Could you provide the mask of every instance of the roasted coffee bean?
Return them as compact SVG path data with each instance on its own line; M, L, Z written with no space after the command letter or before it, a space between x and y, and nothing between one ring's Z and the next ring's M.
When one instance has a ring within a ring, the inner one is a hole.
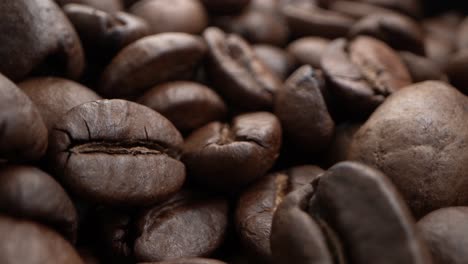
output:
M354 135L359 129L362 125L362 123L346 122L336 126L335 133L333 139L329 145L325 155L325 161L327 165L331 166L339 162L346 161L349 155L349 151Z
M0 159L15 160L36 160L42 157L46 150L48 141L47 134L47 129L36 106L31 101L28 96L21 91L15 84L0 74Z
M270 174L260 179L247 188L241 195L237 205L235 221L238 232L243 243L247 250L257 257L265 261L272 261L272 254L270 248L270 234L273 216L278 206L287 194L298 189L304 185L309 184L324 171L315 165L304 166L294 167L285 171Z
M358 116L367 116L390 95L396 91L412 83L411 78L408 71L397 53L384 43L376 39L364 36L361 36L349 42L343 39L339 39L334 41L329 45L324 54L321 62L323 71L330 82L330 87L334 93L343 104L346 109L351 113Z
M448 13L423 21L422 25L425 31L425 45L426 53L427 57L437 63L441 69L445 68L451 56L455 49L456 37L457 32L456 31L461 18L457 14Z
M415 17L419 17L420 16L422 11L421 8L421 1L417 0L360 0L358 1L362 2L382 7L394 10L405 14L411 16Z
M237 35L227 35L217 28L208 28L203 35L208 45L209 53L209 58L208 73L215 89L217 89L227 102L237 109L245 111L250 111L271 109L273 104L273 97L281 83L256 56L250 45Z
M149 34L149 26L145 21L137 17L124 12L107 13L85 5L73 4L68 4L63 7L65 13L77 31L83 44L88 57L103 57L106 61L111 59L117 52L129 44Z
M78 223L77 212L72 202L63 188L50 176L44 172L36 168L28 166L17 166L11 165L0 169L0 211L13 216L28 219L50 225L56 229L72 241L76 241Z
M292 56L282 49L269 45L254 45L253 48L257 57L264 63L264 65L268 67L271 71L273 73L282 80L286 79L293 70L295 66L295 62Z
M111 13L115 13L123 10L123 4L121 0L56 0L57 3L62 6L73 3L73 4L77 4L84 5L104 11L105 12Z
M429 81L410 86L399 91L376 110L368 120L355 135L350 152L350 159L361 161L382 170L395 184L401 192L415 215L419 217L433 210L443 207L467 204L468 196L465 191L468 185L468 179L466 173L468 169L468 145L468 124L466 120L468 113L468 98L455 89L442 82Z
M298 65L309 65L318 70L321 66L321 58L326 48L330 42L328 39L317 37L304 37L292 42L288 45L287 50L294 58L297 62Z
M181 259L171 260L159 262L152 262L138 263L141 264L225 264L227 263L218 260L202 258L185 258Z
M188 257L201 257L210 255L223 243L227 231L228 219L228 204L226 200L219 198L211 198L201 194L188 191L183 191L167 201L148 210L136 221L137 237L134 243L134 250L136 258L141 261L160 261Z
M423 30L417 22L408 17L394 13L379 13L366 16L354 24L349 33L350 38L360 35L367 35L381 40L386 43L394 49L410 51L416 54L423 55L425 54L424 40Z
M234 118L230 125L217 122L213 122L193 132L187 139L184 148L182 159L187 167L188 174L197 182L203 186L208 187L216 191L234 190L247 184L264 175L272 166L278 157L281 144L281 127L278 119L272 114L265 112L259 112L240 115Z
M406 66L412 78L413 82L420 82L430 80L441 80L447 82L448 78L440 67L434 62L428 58L417 55L410 52L399 52L400 56L403 62Z
M318 153L325 149L332 139L334 132L335 124L328 111L321 89L324 84L322 78L309 66L303 66L294 73L277 92L275 104L275 113L281 122L286 137L290 140L293 145L307 153Z
M80 41L74 29L66 17L57 5L51 0L17 0L13 1L2 1L0 4L0 12L2 15L2 20L0 24L0 57L3 61L0 66L0 72L15 82L24 78L33 71L42 73L42 72L58 74L63 74L73 79L78 78L82 73L84 66L84 56Z
M45 263L56 264L68 263L73 264L84 264L72 246L58 234L44 226L27 221L19 220L0 215L0 232L2 235L0 239L0 263L17 264L41 264Z
M80 105L67 112L57 124L51 134L50 151L49 157L53 168L65 184L78 195L96 203L103 203L118 206L141 206L150 205L165 199L179 190L185 180L185 167L178 159L178 153L183 141L182 137L175 127L164 117L147 107L134 103L122 100L101 100Z
M343 0L330 1L332 2L327 6L329 10L344 14L357 19L360 19L370 14L395 13L392 10L379 6L363 2Z
M105 69L101 79L101 84L99 88L99 92L108 97L122 97L139 95L147 89L157 84L172 80L190 76L192 75L196 67L201 61L206 51L206 47L201 38L191 35L183 33L164 33L162 34L154 35L143 38L133 43L122 50Z
M215 14L235 14L240 12L241 11L250 4L251 0L201 0L201 1L206 8L211 12Z
M430 263L429 253L421 239L408 209L393 185L382 173L359 163L345 162L335 165L312 183L288 195L279 206L274 216L272 229L271 246L275 263L363 263Z
M173 0L169 2L166 0L141 0L131 7L130 12L146 20L150 27L150 31L154 34L168 32L181 32L193 34L197 34L203 31L207 27L208 19L204 8L199 0Z
M461 91L468 95L468 75L466 71L466 68L468 64L468 48L460 51L455 54L451 57L447 66L446 72L449 77L451 83Z
M423 236L427 243L432 254L434 264L460 264L465 263L468 258L468 253L465 251L468 246L468 238L466 235L468 231L468 207L450 207L437 210L427 215L418 222L418 226Z
M227 108L222 99L211 89L203 85L197 83L180 81L162 84L154 87L144 94L139 100L140 103L149 107L159 112L167 118L181 131L190 131L205 125L210 122L223 119L226 116Z
M468 18L465 18L459 25L458 29L457 38L457 49L460 50L468 48Z
M44 77L42 78L35 78L27 80L19 84L19 86L24 93L29 96L38 109L42 117L49 132L52 131L52 128L63 115L74 107L84 103L101 99L101 97L88 88L78 83L64 79L52 77Z

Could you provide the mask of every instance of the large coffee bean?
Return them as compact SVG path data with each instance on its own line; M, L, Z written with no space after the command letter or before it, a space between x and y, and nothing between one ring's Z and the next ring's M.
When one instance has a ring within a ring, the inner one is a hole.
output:
M78 37L75 31L66 17L57 5L51 0L16 0L14 1L4 1L0 2L0 12L2 15L2 20L0 24L0 57L3 61L0 66L0 72L15 81L22 79L33 71L59 74L63 74L73 79L77 78L81 75L84 65L84 60L83 51Z
M27 80L19 84L19 86L31 99L37 107L49 131L49 133L60 118L67 112L74 107L84 103L101 99L101 97L88 88L78 83L65 79L50 77L44 77L42 78L35 78Z
M41 225L26 221L18 220L0 215L0 232L2 235L0 238L0 263L13 264L44 264L42 263L59 264L67 263L74 264L84 264L78 254L71 245L58 234L51 230Z
M460 264L465 263L468 257L468 253L464 250L468 247L468 239L466 235L468 231L468 207L450 207L437 210L427 215L418 222L418 226L431 251L434 264Z
M17 217L24 218L50 225L55 228L72 241L76 240L78 224L77 212L71 200L63 188L49 175L36 168L27 166L17 166L11 165L0 169L0 211Z
M36 106L31 101L28 96L21 91L15 84L0 74L0 159L17 160L33 160L41 158L47 148L48 139L47 138L47 129Z
M270 109L273 103L273 97L280 84L280 82L256 56L250 45L237 35L227 35L217 28L208 28L203 34L209 48L210 61L208 67L209 76L214 86L229 104L238 109L248 111Z
M128 205L139 206L149 205L165 199L179 190L185 180L185 166L178 160L179 152L183 140L176 128L164 117L147 107L134 103L122 100L103 100L83 104L72 109L57 123L51 135L50 152L49 158L54 169L67 186L77 194L94 202L120 206Z
M334 166L312 183L288 195L279 206L274 216L272 230L271 245L275 263L285 263L289 261L296 263L390 263L430 263L429 253L421 239L408 209L393 185L382 173L359 163L343 162Z
M468 113L468 98L455 89L442 82L429 81L417 84L401 90L379 107L355 135L350 152L350 159L358 160L380 169L392 180L401 192L416 216L421 216L435 209L455 205L462 205L468 203L468 196L465 191L468 185L468 180L466 172L468 168L468 147L466 143L468 139L468 124L466 120Z
M134 42L119 52L105 70L101 78L101 84L99 90L104 96L113 97L118 97L135 96L139 95L147 89L157 84L175 79L180 79L184 77L188 77L192 75L196 67L201 61L207 48L200 37L182 33L164 33L146 37Z
M251 182L257 178L263 176L272 166L278 157L281 144L281 127L278 119L270 113L264 112L258 112L236 116L230 124L225 124L218 122L213 122L193 132L187 139L184 148L182 159L187 166L188 174L203 187L208 187L216 191L234 190Z
M294 167L283 172L273 173L262 178L255 182L242 193L238 201L235 220L237 229L243 244L250 253L262 260L267 261L272 261L272 254L270 248L270 239L271 227L273 216L278 206L287 194L298 189L304 185L309 184L324 171L316 166L309 165L309 166Z

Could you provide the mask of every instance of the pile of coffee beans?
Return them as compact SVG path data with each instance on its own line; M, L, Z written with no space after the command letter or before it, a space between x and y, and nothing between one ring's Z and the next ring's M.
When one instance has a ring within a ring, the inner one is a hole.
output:
M468 13L458 1L414 0L1 0L0 13L0 264L134 264L345 264L468 264Z

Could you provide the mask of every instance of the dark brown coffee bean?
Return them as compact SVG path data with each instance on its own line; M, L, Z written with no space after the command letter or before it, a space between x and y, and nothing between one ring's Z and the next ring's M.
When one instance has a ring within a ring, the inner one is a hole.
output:
M207 197L200 194L188 191L183 191L167 201L146 211L142 215L137 221L137 237L134 244L134 250L136 258L141 261L160 261L188 257L201 257L211 255L223 242L227 231L228 217L228 205L227 200Z
M391 10L380 6L370 4L363 2L344 0L331 1L331 2L327 7L329 10L344 14L357 19L360 19L370 14L385 13L395 13Z
M418 222L418 226L423 236L429 247L432 254L434 264L464 264L468 258L468 253L465 251L468 246L468 239L466 235L468 231L468 207L450 207L437 210L427 215Z
M295 67L295 62L293 57L285 51L281 49L274 46L268 45L254 45L253 48L257 57L271 70L271 72L275 74L278 78L282 80L286 79Z
M468 18L466 18L459 24L458 28L457 39L457 45L456 45L458 50L467 49L468 47Z
M84 5L110 13L115 13L123 10L123 5L121 0L56 0L56 1L59 5L63 6L67 4L77 4Z
M140 103L149 107L159 112L167 118L181 131L190 131L205 125L210 122L223 119L227 113L227 107L219 96L211 89L203 85L197 83L180 81L162 84L154 87L144 94L139 100Z
M321 88L324 84L322 78L311 67L306 65L300 68L288 78L283 87L278 90L275 103L275 113L281 122L286 137L298 148L308 153L319 153L327 147L333 137L335 124L329 113L323 96L321 92Z
M47 134L47 129L38 110L31 100L12 82L0 74L0 159L15 160L36 160L42 157L46 150L48 141Z
M240 12L241 11L250 4L251 0L200 0L203 4L211 13L216 14L235 14Z
M103 57L108 60L120 50L129 44L149 34L149 26L145 21L137 17L124 12L107 13L85 5L73 4L68 4L63 7L65 13L77 31L88 56Z
M379 13L375 14L371 14L364 17L353 25L348 35L352 37L355 37L359 35L367 35L381 40L393 48L399 50L406 50L421 55L425 55L424 39L423 30L417 22L406 16L394 13Z
M71 200L63 188L49 175L36 168L27 166L15 166L11 165L0 169L0 211L7 214L17 217L24 218L50 225L56 229L72 241L76 241L78 223L77 212Z
M355 115L362 116L368 115L390 95L396 91L406 86L411 84L411 78L408 71L397 53L384 43L376 39L364 36L361 36L349 42L343 39L339 39L332 42L328 47L322 57L322 68L331 85L330 87L338 98L349 112Z
M325 161L327 165L331 166L339 162L346 161L349 156L349 151L354 135L359 129L362 125L362 123L353 123L347 122L336 126L335 133L333 139L329 145L329 147L326 152L325 157Z
M304 37L292 42L288 45L287 50L294 58L297 62L298 65L309 65L318 70L321 66L321 59L322 55L330 42L328 39L317 37Z
M36 78L27 80L19 84L20 87L26 95L28 95L37 107L45 123L47 128L50 132L59 119L67 112L74 107L83 103L101 99L101 97L88 88L78 83L65 79L50 77L44 77L42 78Z
M140 264L225 264L227 263L218 260L202 258L185 258L181 259L171 260L159 262L153 262L137 263Z
M133 43L122 50L105 69L101 79L101 84L99 90L104 96L113 97L123 97L141 94L146 89L160 83L175 79L179 79L191 75L204 56L206 47L201 38L191 35L183 33L164 33L162 34L154 35L143 38Z
M313 1L291 0L286 3L282 8L282 13L286 18L292 34L297 37L306 36L316 36L328 38L344 37L354 22L354 19L343 14L320 8L313 3Z
M208 67L209 76L214 86L229 104L238 109L246 111L262 110L271 108L273 103L273 97L279 86L280 82L255 55L254 51L243 39L236 35L227 35L217 28L208 28L203 34L209 48L210 61Z
M0 24L0 57L3 61L0 66L0 72L12 80L17 81L22 79L33 71L41 72L63 73L70 78L75 79L81 75L84 67L84 60L83 51L78 37L75 31L66 17L57 5L51 0L17 0L13 1L2 1L0 4L0 12L2 14L2 21Z
M0 239L0 263L17 264L21 264L25 263L32 264L40 264L44 263L57 264L67 263L72 264L84 264L72 246L58 234L51 230L41 225L32 222L19 220L0 215L0 232L2 235Z
M344 162L334 166L310 185L306 185L300 189L288 195L279 206L273 219L271 242L272 252L276 263L285 263L289 261L296 263L418 263L430 263L429 254L418 233L413 220L405 204L391 182L380 172L371 168L358 163Z
M447 81L448 78L439 66L433 61L425 57L420 56L409 52L399 52L400 56L403 62L406 66L412 78L413 82L420 82L430 80L440 80Z
M181 32L193 34L197 34L203 31L207 27L208 19L204 8L199 0L172 0L170 3L166 0L141 0L131 7L130 12L142 18L148 22L150 30L153 34L168 32Z
M468 145L468 124L466 120L468 112L468 98L455 89L442 82L429 81L410 86L399 91L376 110L366 123L359 130L354 137L350 152L350 159L361 161L383 171L395 184L401 192L416 216L421 216L430 211L443 207L467 204L468 196L465 191L468 185L468 179L466 173L468 169Z
M447 66L446 72L449 77L451 83L458 89L468 95L468 75L466 71L466 68L468 64L468 48L460 51L455 54L451 57Z
M134 103L122 100L102 100L83 104L72 109L57 123L51 135L50 152L50 160L56 172L69 188L77 194L94 202L122 206L128 205L139 206L151 205L168 197L180 189L185 179L185 167L178 159L178 153L183 141L182 137L175 127L164 117L147 107Z
M421 1L417 0L360 0L358 1L362 2L382 7L394 10L405 14L414 17L418 17L421 15L422 11L421 5Z
M270 234L273 216L278 206L287 194L298 189L304 185L309 184L319 175L324 171L318 167L310 165L291 168L283 172L273 173L266 176L260 179L254 183L241 194L236 211L236 226L241 239L245 247L255 256L265 261L272 261L272 254L270 248Z
M272 114L265 112L258 112L237 116L229 125L218 122L213 122L193 132L187 139L184 147L183 160L187 167L188 174L202 186L211 188L216 191L233 190L245 185L264 175L271 167L278 157L281 144L281 127L278 119Z

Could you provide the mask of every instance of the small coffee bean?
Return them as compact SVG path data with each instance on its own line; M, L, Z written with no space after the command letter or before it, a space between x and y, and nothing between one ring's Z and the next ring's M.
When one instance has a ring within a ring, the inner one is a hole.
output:
M62 263L77 264L84 264L72 246L57 233L41 225L32 222L14 219L6 216L0 215L0 232L2 235L0 239L0 263L17 264L40 264L45 263L58 264Z
M59 5L64 6L68 4L77 4L84 5L109 13L115 13L123 10L123 4L121 0L56 0L56 1Z
M13 1L4 1L0 2L0 12L2 14L2 21L0 24L0 57L3 61L0 65L0 72L15 82L24 78L33 71L59 74L63 74L70 78L75 79L81 75L84 67L84 57L82 47L79 39L74 29L66 17L57 5L51 0L17 0Z
M186 139L182 159L187 167L188 174L198 183L215 191L235 190L247 184L264 175L271 167L278 157L281 144L281 127L278 119L270 113L264 112L258 112L236 116L230 124L225 124L218 122L213 122L195 131Z
M179 190L185 180L185 167L178 159L178 153L183 141L182 137L175 127L164 117L147 107L134 103L122 100L101 100L80 105L67 112L55 126L51 135L49 157L51 165L64 183L75 193L95 203L102 203L117 206L141 206L150 205L165 199Z
M64 79L52 77L44 77L40 78L33 78L20 83L18 85L25 94L29 96L38 109L42 117L49 132L52 131L52 128L63 115L74 107L84 103L101 99L101 97L88 88L78 83Z
M423 236L429 247L432 254L434 264L461 264L466 262L468 255L465 249L468 247L468 238L465 236L468 231L468 207L449 207L434 211L427 215L418 222L418 226Z
M246 111L264 110L272 108L274 94L280 85L280 82L256 56L250 45L237 35L228 35L216 28L208 28L203 35L208 45L209 55L209 59L208 72L215 89L218 90L225 100L235 108Z
M162 84L154 87L145 93L139 100L140 103L149 107L159 112L167 118L181 131L190 131L205 125L210 122L223 119L227 113L227 108L222 99L211 89L203 85L197 83L180 81Z
M17 86L0 73L0 159L15 160L37 160L41 158L46 151L48 142L46 125L42 119L39 111L27 95L22 92Z
M292 42L288 45L287 50L295 59L299 65L305 65L307 64L311 66L316 69L320 69L321 65L321 59L322 55L329 44L330 40L324 38L316 37L305 37L295 40L297 41Z
M0 211L7 214L17 217L24 218L50 225L55 228L71 241L74 242L77 236L78 220L76 209L64 189L50 176L44 172L34 167L10 165L0 169Z
M182 33L164 33L145 37L134 42L119 52L105 70L101 78L101 84L98 91L105 96L112 97L122 97L139 95L147 89L157 84L172 80L176 78L178 79L192 75L196 67L201 61L207 48L200 37Z
M419 82L431 80L437 80L448 81L448 78L440 67L436 63L429 59L425 57L421 56L408 52L403 51L399 53L401 58L403 62L406 66L412 78L413 82Z
M294 73L277 92L275 103L275 113L281 122L286 137L298 148L308 153L318 153L325 149L331 141L334 133L335 124L328 111L321 89L324 84L320 76L309 66L303 66Z
M235 222L242 241L245 247L255 256L265 261L272 261L272 254L270 248L270 237L272 220L276 209L283 199L287 194L298 189L304 185L309 184L319 175L324 171L315 165L294 167L285 171L270 174L256 181L243 192L240 197L237 205Z
M282 80L286 79L295 67L295 62L292 56L282 49L269 45L254 45L253 48L257 57L264 63L264 65L268 67L272 73L273 73Z

